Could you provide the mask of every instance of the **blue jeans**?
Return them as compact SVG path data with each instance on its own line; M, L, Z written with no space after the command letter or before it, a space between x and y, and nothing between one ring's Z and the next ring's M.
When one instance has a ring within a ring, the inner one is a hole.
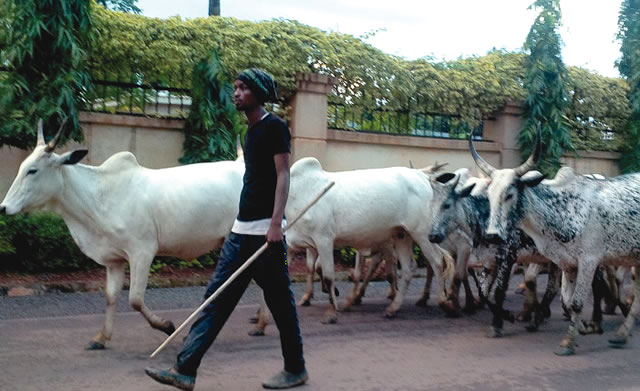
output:
M182 374L196 376L197 370L204 355L214 341L252 279L263 289L265 300L271 312L280 334L281 345L285 371L296 373L303 372L305 365L303 355L302 338L300 332L293 293L291 289L288 271L286 245L284 241L280 243L270 244L265 252L246 270L240 275L211 303L203 310L192 326L177 359L175 369ZM231 233L224 243L220 257L205 294L205 299L212 295L253 253L265 243L265 236L243 235Z

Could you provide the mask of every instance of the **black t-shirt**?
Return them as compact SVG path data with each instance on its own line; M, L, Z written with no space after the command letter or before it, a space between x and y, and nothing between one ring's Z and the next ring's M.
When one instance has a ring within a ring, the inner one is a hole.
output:
M272 217L274 205L277 178L273 156L277 154L290 152L291 136L286 123L276 115L269 113L257 123L250 127L246 133L243 150L245 163L245 172L243 180L244 185L241 193L238 220L243 221L253 221Z

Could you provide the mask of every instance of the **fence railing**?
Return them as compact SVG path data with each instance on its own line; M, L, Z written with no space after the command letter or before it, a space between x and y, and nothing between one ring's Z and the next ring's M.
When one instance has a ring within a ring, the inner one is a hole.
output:
M436 138L459 139L466 139L470 132L474 132L474 139L481 140L483 132L483 122L481 121L477 126L473 126L458 116L416 111L402 110L368 109L338 102L328 101L328 124L329 128L340 130L373 133L381 133Z
M148 116L156 116L166 118L185 118L191 105L190 89L114 81L93 80L94 89L87 95L86 110L94 112Z

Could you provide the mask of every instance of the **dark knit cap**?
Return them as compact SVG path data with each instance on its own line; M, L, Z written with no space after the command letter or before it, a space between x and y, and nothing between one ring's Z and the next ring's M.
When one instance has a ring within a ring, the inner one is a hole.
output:
M253 92L257 99L264 103L265 102L273 102L277 100L277 90L275 81L272 76L263 70L256 68L251 68L244 70L237 75L236 80L239 80L245 83L249 89Z

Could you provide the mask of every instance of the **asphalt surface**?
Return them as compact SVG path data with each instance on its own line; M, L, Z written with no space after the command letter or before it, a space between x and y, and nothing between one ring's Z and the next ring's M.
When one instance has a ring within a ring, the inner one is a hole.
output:
M490 319L489 311L482 310L473 315L454 319L446 318L431 299L429 308L414 307L425 279L415 279L411 285L407 300L395 320L385 320L382 315L387 303L387 283L373 283L361 305L346 313L340 313L337 325L321 324L327 296L317 290L314 305L299 309L310 381L299 390L628 390L640 389L640 342L633 337L624 349L610 349L606 340L623 320L620 315L606 316L604 323L605 335L580 337L577 356L557 357L552 353L566 331L567 324L562 318L558 302L554 302L552 318L536 333L526 333L523 324L506 324L503 339L490 339L485 337ZM164 339L163 333L150 329L139 314L129 311L124 291L116 318L113 340L105 351L86 351L82 348L99 330L103 321L104 299L101 293L54 294L24 297L0 297L0 390L118 390L127 391L172 389L152 382L143 372L145 366L169 367L180 347L179 338L155 359L147 357ZM270 326L265 337L248 337L247 332L251 327L247 320L255 312L260 291L256 286L251 286L203 361L196 384L196 390L260 390L260 382L276 372L282 366L277 330ZM179 324L200 303L204 287L191 288L149 289L146 294L146 303L155 311ZM508 310L519 310L523 297L510 292L506 304ZM351 286L346 282L339 282L342 300ZM293 284L296 298L301 296L305 284Z

